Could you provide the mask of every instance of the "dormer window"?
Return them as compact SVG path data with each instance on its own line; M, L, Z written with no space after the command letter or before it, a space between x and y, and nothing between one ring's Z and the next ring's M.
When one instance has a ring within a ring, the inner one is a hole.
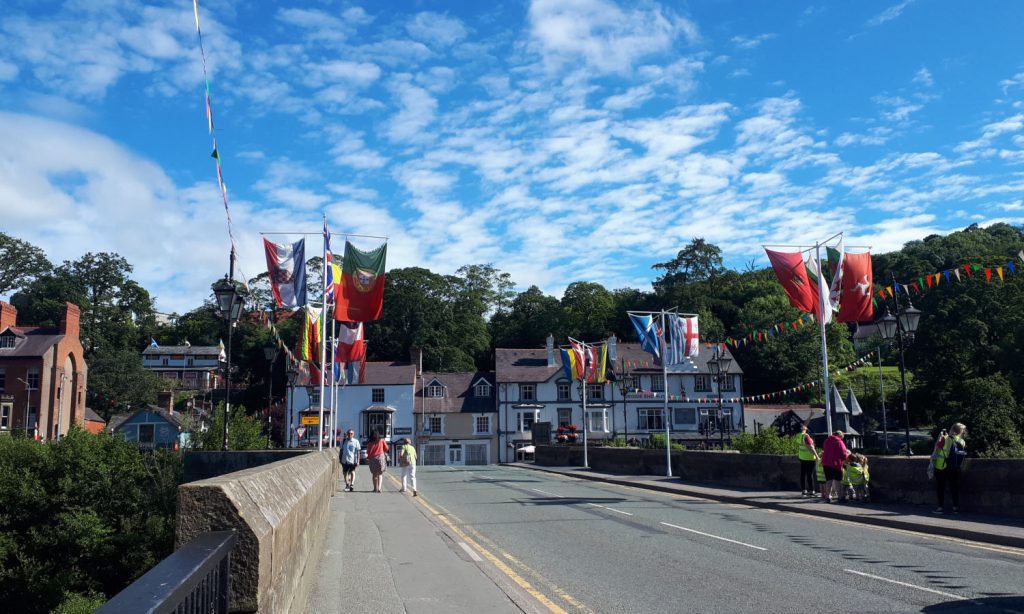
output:
M0 335L0 349L7 348L14 348L16 343L16 336L12 333L7 333L9 334Z
M440 398L444 396L444 390L443 386L433 381L427 388L427 397L432 398Z
M492 387L488 382L484 381L479 381L474 388L474 396L478 398L487 398L491 397L491 393Z

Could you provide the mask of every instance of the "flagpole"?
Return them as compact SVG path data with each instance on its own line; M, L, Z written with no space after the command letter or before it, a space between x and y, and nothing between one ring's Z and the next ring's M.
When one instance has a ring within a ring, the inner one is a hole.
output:
M815 243L815 250L818 284L819 314L818 318L822 353L822 365L823 371L822 376L825 410L827 435L832 435L831 405L829 382L829 373L827 349L827 341L825 325L825 309L831 306L826 302L824 280L821 261L820 243Z
M583 468L589 468L588 457L588 440L587 409L586 399L587 395L586 369L584 365L582 377L580 381L581 395L583 411L583 450L584 454L583 463ZM586 343L583 343L584 355L588 355L588 347Z
M335 366L337 347L337 337L336 324L332 319L331 328L332 332L331 371L331 381L330 385L331 393L331 402L329 420L328 418L330 437L328 448L334 448L336 428L336 414L335 410L337 390L335 372Z
M666 313L664 309L661 312L662 341L661 356L663 383L663 413L666 441L666 477L672 477L670 432L669 421L668 390L667 367L667 336L668 332L666 326Z
M320 378L319 420L318 427L319 432L318 443L318 450L322 450L323 446L324 416L324 397L325 389L324 382L325 378L324 369L326 367L327 327L328 304L326 298L327 262L326 239L323 246L322 269L322 280L323 290L322 311L321 315L322 319ZM322 216L326 227L326 213Z

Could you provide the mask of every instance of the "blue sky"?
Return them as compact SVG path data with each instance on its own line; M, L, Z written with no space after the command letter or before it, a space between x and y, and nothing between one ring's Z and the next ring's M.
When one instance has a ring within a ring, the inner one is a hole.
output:
M389 236L389 267L422 266L447 274L464 264L489 262L510 273L521 288L534 284L557 296L575 279L649 289L651 264L669 259L694 236L720 245L729 265L765 264L760 244L809 242L844 230L848 244L870 244L877 253L974 223L1024 222L1024 46L1019 42L1024 2L793 2L545 0L506 2L237 2L200 1L221 153L244 275L254 276L264 268L259 231L318 231L325 211L334 231ZM56 263L92 251L114 251L126 256L163 311L184 311L202 303L211 281L227 272L227 227L216 184L202 101L202 73L190 2L6 0L0 23L0 210L4 231L42 246ZM310 237L308 253L319 252L318 239Z

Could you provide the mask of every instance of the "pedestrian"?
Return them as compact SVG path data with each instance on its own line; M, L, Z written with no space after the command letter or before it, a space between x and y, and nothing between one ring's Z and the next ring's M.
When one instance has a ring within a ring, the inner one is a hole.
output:
M869 474L867 458L863 455L859 454L851 454L848 459L844 472L843 484L845 488L845 496L840 500L863 501L868 501L868 482L870 478Z
M361 444L355 437L355 432L351 429L347 431L346 436L340 447L340 457L345 483L345 490L349 492L354 491L355 470L359 463Z
M827 482L825 478L824 469L821 459L823 453L823 449L817 449L817 459L815 462L815 477L817 485L817 491L821 498L825 500L826 494L826 486Z
M808 434L808 425L802 425L797 438L799 442L798 453L798 457L801 471L800 475L801 497L813 497L815 493L814 482L815 464L819 459L813 438Z
M844 435L842 431L836 430L826 440L823 446L822 462L825 472L826 484L824 500L827 503L832 503L838 498L843 476L843 466L850 453L843 440Z
M407 488L407 483L411 481L411 486L413 497L418 496L416 475L417 453L415 448L412 444L410 439L407 438L403 440L403 444L399 449L399 464L401 468L402 480L402 484L400 492L406 492Z
M961 423L955 423L950 427L941 450L937 450L934 460L934 472L936 485L937 507L933 512L939 514L944 513L944 497L946 485L948 484L952 501L952 513L957 514L959 510L959 488L961 472L966 455L966 445L964 439L966 432L966 426Z
M380 435L379 431L373 430L371 434L367 447L367 456L369 467L371 472L373 487L373 492L378 493L382 492L381 488L383 477L387 467L387 454L389 450L389 446L386 440Z

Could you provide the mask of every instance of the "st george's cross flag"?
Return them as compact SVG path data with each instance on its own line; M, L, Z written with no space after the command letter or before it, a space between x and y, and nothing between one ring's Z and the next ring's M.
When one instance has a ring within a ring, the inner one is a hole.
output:
M382 315L385 278L386 244L368 252L361 251L347 241L342 269L342 276L336 292L335 319L339 321L356 322L365 322L378 320Z
M666 349L665 360L665 365L682 364L686 358L698 357L699 351L698 316L684 317L677 314L667 314L667 324L670 334Z
M264 237L264 242L269 278L276 305L283 308L297 308L306 304L306 279L304 249L304 238L290 245L275 244Z

